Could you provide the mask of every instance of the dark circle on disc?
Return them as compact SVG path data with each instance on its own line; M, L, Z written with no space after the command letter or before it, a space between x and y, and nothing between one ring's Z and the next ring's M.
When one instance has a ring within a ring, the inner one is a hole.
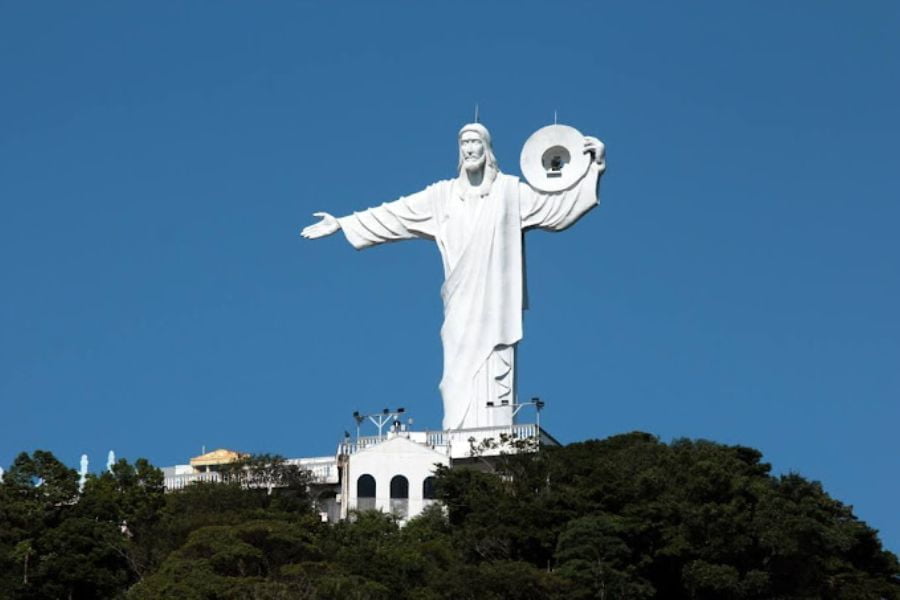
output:
M548 177L557 177L561 175L563 168L570 162L571 157L567 149L563 146L557 145L546 150L543 154L541 160L542 165Z

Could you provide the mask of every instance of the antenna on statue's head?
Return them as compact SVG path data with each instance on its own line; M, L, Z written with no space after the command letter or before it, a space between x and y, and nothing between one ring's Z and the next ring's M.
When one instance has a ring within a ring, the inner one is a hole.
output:
M479 106L477 102L475 105L475 112L474 121L475 123L479 123Z

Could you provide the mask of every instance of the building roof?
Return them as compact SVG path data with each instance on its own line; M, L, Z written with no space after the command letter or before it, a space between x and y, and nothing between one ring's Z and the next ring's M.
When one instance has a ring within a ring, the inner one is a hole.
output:
M207 466L214 466L232 463L248 456L248 454L226 449L217 449L212 451L190 459L190 464L192 467Z
M437 451L425 443L414 441L403 435L396 435L385 439L377 443L364 448L355 455L364 454L394 454L398 453L435 455L442 461L447 458L447 453Z

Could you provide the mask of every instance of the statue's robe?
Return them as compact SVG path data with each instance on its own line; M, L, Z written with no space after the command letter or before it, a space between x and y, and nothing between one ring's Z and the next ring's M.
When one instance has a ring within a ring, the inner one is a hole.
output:
M522 316L526 297L524 273L523 231L532 228L560 231L570 226L598 203L598 182L604 167L592 164L586 176L574 187L559 193L541 193L512 175L498 174L485 197L468 198L461 179L440 181L415 194L338 219L347 240L357 249L388 242L418 238L436 240L443 261L445 280L441 291L444 307L444 321L441 331L444 354L444 368L440 388L444 405L443 428L447 430L512 423L511 407L515 402L515 346L522 337Z

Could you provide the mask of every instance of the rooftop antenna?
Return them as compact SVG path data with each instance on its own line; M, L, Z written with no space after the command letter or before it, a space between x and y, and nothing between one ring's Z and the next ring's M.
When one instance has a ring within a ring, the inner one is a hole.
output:
M479 106L477 102L475 105L475 110L474 121L475 123L479 123Z
M554 110L554 125L556 125L558 121L558 112L555 108Z

